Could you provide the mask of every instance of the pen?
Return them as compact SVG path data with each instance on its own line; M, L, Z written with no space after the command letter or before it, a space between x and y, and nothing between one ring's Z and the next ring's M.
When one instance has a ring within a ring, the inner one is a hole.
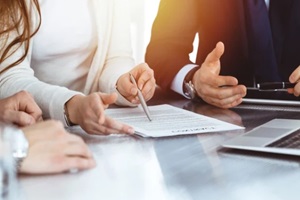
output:
M290 88L294 88L294 87L297 83L281 82L265 82L263 83L259 83L257 84L257 88L260 90L280 90Z
M138 87L136 82L135 79L131 73L129 73L131 82L137 87L137 92L138 92L137 94L140 101L143 109L146 115L150 122L151 121L152 121L148 107L142 94L142 93Z

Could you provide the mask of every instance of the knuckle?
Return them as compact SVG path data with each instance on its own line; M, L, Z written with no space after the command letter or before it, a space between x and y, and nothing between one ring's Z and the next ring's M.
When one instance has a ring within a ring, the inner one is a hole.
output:
M24 90L22 90L16 94L18 97L25 98L33 99L32 95L28 92Z

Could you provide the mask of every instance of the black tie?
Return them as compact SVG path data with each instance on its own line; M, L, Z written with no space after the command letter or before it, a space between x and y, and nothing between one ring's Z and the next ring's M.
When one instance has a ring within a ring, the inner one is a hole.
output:
M254 71L254 76L257 83L262 82L281 81L278 71L277 63L275 55L274 47L273 43L269 17L268 14L268 10L264 0L245 0L245 13L248 39L249 55L249 63Z

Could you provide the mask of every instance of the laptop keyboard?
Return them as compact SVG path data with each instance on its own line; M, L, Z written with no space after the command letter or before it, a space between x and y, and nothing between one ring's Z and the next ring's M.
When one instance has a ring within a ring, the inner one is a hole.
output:
M298 130L293 133L278 140L266 146L269 147L286 148L300 149L300 131Z

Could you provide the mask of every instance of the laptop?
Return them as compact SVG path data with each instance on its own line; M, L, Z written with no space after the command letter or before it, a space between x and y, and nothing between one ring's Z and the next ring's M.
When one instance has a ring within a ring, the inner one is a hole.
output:
M269 90L264 91L260 90L257 88L247 88L247 94L243 99L243 104L253 104L268 105L272 105L291 106L295 106L299 107L300 105L300 97L297 97L292 94L288 94L286 90L279 90L275 91L273 90L267 91Z
M231 148L236 149L257 151L282 154L295 155L300 156L300 120L292 119L274 119L261 125L242 135L229 140L223 143L222 146L226 148Z

